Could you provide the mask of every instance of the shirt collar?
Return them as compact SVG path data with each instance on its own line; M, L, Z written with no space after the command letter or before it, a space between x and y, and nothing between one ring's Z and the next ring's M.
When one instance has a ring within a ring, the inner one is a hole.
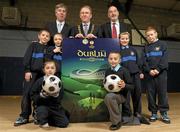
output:
M121 49L128 49L129 47L129 45L125 46L121 46Z
M90 24L90 22L87 22L89 23L82 23L83 27L85 24L87 24L88 28Z
M121 67L121 65L119 63L117 66L113 68L112 66L111 69L112 70L117 72Z
M157 38L154 43L158 41L160 39Z
M117 20L114 22L111 21L111 25L113 25L113 23L117 23L114 25L119 25L119 20Z
M44 80L49 76L45 75L44 75Z
M60 46L55 45L55 49L57 47L62 47Z
M61 21L56 20L56 23L57 25L60 24L63 26L65 23L65 21L59 22Z

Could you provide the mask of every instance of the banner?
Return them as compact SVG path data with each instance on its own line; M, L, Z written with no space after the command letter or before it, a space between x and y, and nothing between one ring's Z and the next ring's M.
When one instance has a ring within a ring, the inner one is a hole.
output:
M108 112L106 107L103 101L106 92L102 84L104 78L104 74L109 65L107 59L108 55L110 51L120 51L118 39L103 38L99 39L64 39L63 43L62 66L62 77L63 85L65 92L64 97L62 103L65 108L70 112L71 116L71 122L73 122L106 121L108 118Z

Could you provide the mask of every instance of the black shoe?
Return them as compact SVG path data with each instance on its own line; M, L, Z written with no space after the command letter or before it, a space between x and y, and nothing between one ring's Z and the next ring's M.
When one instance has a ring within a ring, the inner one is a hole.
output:
M70 120L70 114L66 109L65 112L66 117L67 115L68 120Z
M170 119L167 114L167 112L163 112L162 114L161 112L161 118L162 122L167 123L165 124L170 124Z
M18 117L20 118L17 118L14 124L14 126L17 126L25 124L29 122L28 119L27 119L23 117Z
M149 119L150 122L155 122L158 118L158 117L157 113L152 113L151 117Z
M33 121L35 125L39 125L39 121L38 123L37 119L33 119L35 120Z
M108 128L111 130L117 130L121 128L121 122L117 123L119 124L113 125L113 124Z
M140 123L148 125L150 125L150 123L144 116L140 115L138 115L137 118L139 119Z

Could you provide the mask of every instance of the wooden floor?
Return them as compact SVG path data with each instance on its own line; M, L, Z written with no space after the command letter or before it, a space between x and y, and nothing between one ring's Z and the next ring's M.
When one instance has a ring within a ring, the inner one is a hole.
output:
M13 124L19 113L20 109L20 97L16 97L12 96L10 97L4 96L0 96L0 132L15 132L13 131L20 132L28 132L32 131L34 132L38 132L47 131L32 123L31 123L17 127L14 127ZM165 124L160 121L155 122L150 125L129 126L121 126L123 127L117 131L130 132L180 132L180 93L172 93L170 94L169 95L169 100L170 108L169 115L171 119L171 124ZM60 128L51 127L47 129L48 131L55 132L59 132L63 131L70 132L105 132L110 130L108 130L110 123L111 122L102 122L100 123L70 123L69 127L64 129ZM149 113L147 109L147 103L145 95L143 95L143 112L145 115L149 115Z

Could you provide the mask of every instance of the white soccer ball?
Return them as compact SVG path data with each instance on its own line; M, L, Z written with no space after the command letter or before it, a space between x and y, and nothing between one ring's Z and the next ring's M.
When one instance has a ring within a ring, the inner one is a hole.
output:
M51 75L49 76L43 80L43 82L42 86L43 90L49 94L49 95L59 93L60 89L61 89L62 83L60 79L56 76L55 75Z
M118 92L122 89L118 86L118 82L121 80L119 76L115 74L111 74L109 75L104 79L103 84L105 89L109 92Z

